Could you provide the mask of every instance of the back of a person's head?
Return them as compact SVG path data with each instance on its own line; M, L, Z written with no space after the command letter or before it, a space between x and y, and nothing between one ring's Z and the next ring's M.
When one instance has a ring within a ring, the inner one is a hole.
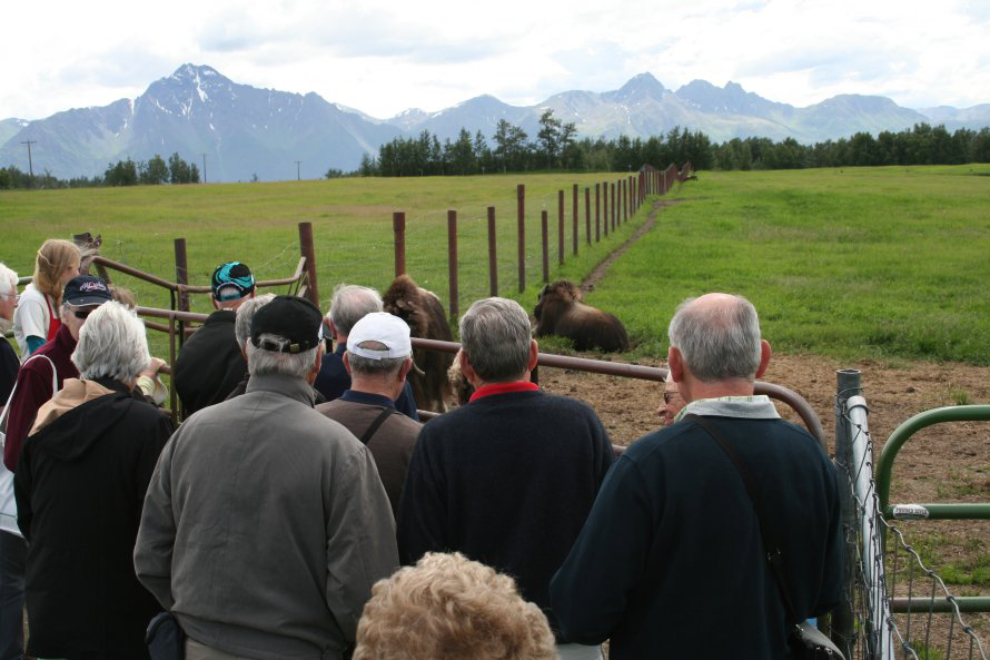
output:
M550 660L557 658L554 638L545 616L537 606L522 599L512 578L458 554L427 553L415 566L402 568L390 577L376 583L358 626L354 660Z
M372 288L358 285L340 284L335 288L330 309L330 317L339 335L347 336L356 323L368 314L383 311L383 304L380 294Z
M35 288L57 300L61 298L62 288L62 277L66 270L74 265L78 266L81 261L81 254L79 248L71 242L59 239L49 239L44 242L37 252L33 282Z
M79 332L79 339L71 359L84 379L109 378L129 385L150 363L145 326L132 310L114 300L101 305L90 314Z
M761 336L758 316L755 308L745 297L728 294L710 294L701 298L687 299L679 306L669 325L668 334L670 345L679 349L692 375L700 381L711 382L739 379L753 381L759 367L761 356Z
M1 262L0 263L0 295L17 295L18 276L17 273Z
M517 379L525 373L528 362L531 338L531 327L528 314L515 300L493 297L476 301L461 318L459 328L463 349L467 354L471 366L480 378L487 382L503 382Z
M249 373L251 377L272 374L279 374L306 379L313 371L320 348L319 331L323 317L317 307L305 299L292 296L276 296L267 303L255 309L250 326L250 339L246 347Z
M254 316L257 311L276 297L275 294L269 293L254 297L243 302L236 310L235 331L235 337L238 344L242 348L246 347L251 335L251 324Z

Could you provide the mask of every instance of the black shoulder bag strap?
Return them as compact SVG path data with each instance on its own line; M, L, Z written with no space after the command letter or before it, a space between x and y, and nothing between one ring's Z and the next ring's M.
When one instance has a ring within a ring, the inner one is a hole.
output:
M687 414L684 419L692 421L704 429L716 442L729 458L739 473L744 483L758 521L767 561L776 579L789 620L794 624L799 623L790 595L788 583L783 570L783 557L774 530L770 525L768 517L764 516L760 500L757 493L754 481L746 465L713 425L702 417L694 414Z
M362 444L367 445L386 419L393 414L399 414L396 409L389 407L384 407L381 412L374 420L359 439Z

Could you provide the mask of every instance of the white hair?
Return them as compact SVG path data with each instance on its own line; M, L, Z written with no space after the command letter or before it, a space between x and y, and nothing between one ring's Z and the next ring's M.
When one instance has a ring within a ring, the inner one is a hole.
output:
M16 272L0 262L0 295L8 295L17 293L18 276Z
M90 314L80 330L78 342L71 359L84 379L110 378L123 383L128 384L139 376L150 364L150 358L144 325L134 311L114 300L103 304Z
M754 380L761 361L761 336L758 315L752 303L742 296L731 296L732 300L715 304L695 305L696 298L690 298L681 303L669 325L668 334L670 345L679 349L693 376L703 382L713 382L737 379Z
M250 340L247 344L248 368L251 377L268 374L281 374L305 379L313 369L315 364L319 346L303 352L294 354L285 352L265 350L256 346ZM263 333L259 337L259 341L281 346L291 343L287 338L272 334Z
M246 346L250 338L251 322L256 312L262 307L276 297L274 293L267 293L247 300L236 310L235 331L235 335L238 345L243 348Z
M530 347L532 339L529 316L515 300L495 297L475 301L460 320L459 329L463 348L472 367L480 378L488 382L510 381L522 377L528 365Z
M383 311L383 304L380 294L375 290L366 286L340 284L335 288L330 310L330 317L339 335L347 336L355 324L365 316L370 313Z

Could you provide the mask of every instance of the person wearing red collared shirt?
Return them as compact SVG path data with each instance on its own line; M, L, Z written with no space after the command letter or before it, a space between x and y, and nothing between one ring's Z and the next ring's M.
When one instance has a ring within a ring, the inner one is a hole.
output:
M428 422L422 430L409 465L397 524L400 556L404 564L414 564L424 553L456 551L516 578L523 597L541 607L554 629L561 657L599 657L597 647L574 648L561 634L549 605L548 584L579 533L613 459L610 439L594 411L583 402L546 393L529 380L537 359L538 345L532 338L528 315L516 302L498 297L475 302L460 321L462 348L457 358L464 376L477 388L469 403Z

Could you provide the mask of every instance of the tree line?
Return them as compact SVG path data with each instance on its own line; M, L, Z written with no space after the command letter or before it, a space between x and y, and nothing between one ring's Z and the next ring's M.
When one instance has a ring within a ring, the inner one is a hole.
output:
M176 151L166 162L158 153L147 161L136 162L129 158L109 164L102 176L59 179L53 176L48 171L34 177L14 166L0 169L0 189L31 188L73 188L115 186L178 184L199 183L200 176L197 164L184 161Z

